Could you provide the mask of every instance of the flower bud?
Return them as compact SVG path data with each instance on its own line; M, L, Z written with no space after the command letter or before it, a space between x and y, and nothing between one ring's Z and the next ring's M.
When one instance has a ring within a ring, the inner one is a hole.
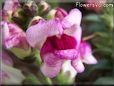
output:
M66 16L68 15L66 11L64 9L60 8L55 8L57 9L54 9L49 12L47 17L50 18L59 18L61 20Z
M25 19L23 9L19 8L18 7L17 11L15 11L12 15L12 19L13 21L21 26L22 26L25 21Z
M47 19L53 19L55 16L56 11L57 10L53 9L52 10L51 9L47 15Z
M69 15L67 13L64 9L60 8L56 8L56 10L55 17L61 19L62 20L65 16Z
M23 6L24 12L25 10L25 15L30 16L34 16L37 12L38 7L37 6L34 1L29 1Z
M34 18L30 21L29 26L30 26L37 24L42 18L43 20L43 18L39 16L34 16L36 17L32 17Z
M7 49L13 52L18 58L23 59L31 54L31 48L27 42L26 37L26 36L25 32L21 31L23 30L15 24L6 22L2 22L3 29L2 27L3 35L3 44L5 47Z
M38 12L40 15L44 14L48 12L50 8L50 5L44 1L43 0L39 3L38 8Z

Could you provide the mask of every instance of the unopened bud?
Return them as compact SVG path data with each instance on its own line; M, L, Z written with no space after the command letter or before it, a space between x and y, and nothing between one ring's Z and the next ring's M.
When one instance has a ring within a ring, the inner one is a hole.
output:
M18 10L17 8L17 12L16 10L12 15L12 20L16 23L20 25L22 25L23 24L25 19L24 16L23 10L20 8Z
M52 10L48 13L47 17L48 19L52 18L50 19L55 18L59 18L61 20L66 16L68 15L66 11L63 9L61 8L57 8Z
M65 10L61 8L57 8L56 10L55 17L61 19L61 20L66 16L68 15L66 11Z
M32 17L34 18L30 21L29 26L37 24L42 18L43 20L43 18L39 16L34 16L36 17Z
M44 14L48 12L50 8L50 5L44 1L41 1L39 4L38 8L38 12L40 15Z
M53 9L50 11L49 12L47 15L47 19L53 19L55 16L56 11L57 10Z
M37 12L38 7L37 6L34 1L28 1L24 6L23 8L25 12L25 15L30 16L34 16Z

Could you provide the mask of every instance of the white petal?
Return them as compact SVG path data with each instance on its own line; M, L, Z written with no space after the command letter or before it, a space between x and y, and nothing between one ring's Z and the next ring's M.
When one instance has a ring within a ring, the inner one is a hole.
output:
M68 73L69 71L70 75L70 78L74 78L75 77L77 73L75 69L73 68L71 64L71 60L66 60L68 61L65 61L62 67L63 74L64 73Z

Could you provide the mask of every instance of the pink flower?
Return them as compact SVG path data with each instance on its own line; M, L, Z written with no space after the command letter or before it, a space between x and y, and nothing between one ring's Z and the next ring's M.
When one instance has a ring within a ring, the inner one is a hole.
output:
M82 33L80 25L82 15L80 11L77 9L72 9L69 14L63 15L58 15L61 14L61 9L57 14L54 19L50 20L47 20L47 21L43 19L39 21L39 23L28 28L26 34L27 32L27 40L32 47L37 48L40 50L40 54L43 61L44 62L41 68L42 73L46 76L50 77L51 78L55 77L60 71L64 62L64 61L71 60L72 65L76 70L77 72L81 72L77 70L79 70L79 66L75 65L77 64L80 65L80 62L76 60L79 59L81 59L82 62L82 57L79 57L79 54L81 54L80 49L81 33ZM58 17L58 16L62 16L63 17ZM85 56L85 53L84 54ZM82 65L83 67L83 64Z
M25 32L19 27L15 24L13 23L5 22L1 22L2 28L1 29L3 37L2 35L3 45L3 47L4 45L6 49L10 50L15 54L21 58L22 55L22 57L27 55L24 55L29 53L27 51L29 50L30 53L30 47L28 43L27 44L26 36ZM21 54L19 53L22 52Z
M4 5L4 6L3 10L6 11L16 11L17 7L19 7L19 1L17 0L5 0Z

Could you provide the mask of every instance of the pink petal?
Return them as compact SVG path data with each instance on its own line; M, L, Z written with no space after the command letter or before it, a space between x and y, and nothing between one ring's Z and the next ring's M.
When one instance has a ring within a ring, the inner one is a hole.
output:
M54 36L49 38L50 41L52 46L55 48L53 49L60 50L64 50L71 49L75 49L75 47L77 44L77 43L74 37L64 34L63 33L60 37Z
M44 63L41 67L41 72L46 76L50 78L52 78L56 77L59 72L60 72L61 66L62 65L54 66L49 66Z
M93 55L92 54L91 46L87 43L83 41L82 41L80 45L80 54L82 58L83 62L85 62L87 64L96 64L97 62L97 61Z
M6 48L8 49L16 47L17 48L21 48L26 50L30 47L29 46L27 42L25 33L17 33L17 34L9 36L6 40L5 38L5 43L4 43Z
M5 39L12 35L16 35L15 34L23 32L21 28L16 25L17 24L6 22L1 22L1 24L2 28L1 28L3 32L4 37L3 35L4 39Z
M77 58L77 50L75 49L69 49L67 50L61 50L55 51L55 54L61 58L62 59L67 59L70 60L68 59L72 60Z
M5 0L4 10L12 10L13 8L13 0Z
M48 53L53 52L55 50L51 44L49 39L48 41L48 37L45 43L44 43L40 51L41 59L43 56L44 55Z
M82 61L87 64L97 64L97 60L95 58L91 53L90 55L84 56L84 59Z
M49 54L45 54L43 58L44 62L44 63L41 68L42 73L46 76L52 78L54 77L59 73L63 63L63 60L59 59L57 56L52 53L47 53Z
M76 40L72 37L65 34L61 35L61 37L59 38L56 36L48 37L44 44L43 45L41 49L41 58L42 56L42 55L48 53L52 52L61 58L66 59L71 59L76 58L77 52L77 50L75 48L76 44Z
M5 0L4 8L2 8L6 11L15 11L19 5L19 1L17 0Z
M78 9L74 8L76 9L72 9L69 14L69 15L64 18L62 22L62 24L64 28L68 28L74 25L80 25L81 21L82 14L81 13Z
M1 21L1 25L4 27L2 28L1 29L3 33L3 43L7 49L9 49L15 47L26 49L28 49L28 44L26 39L26 35L24 31L19 27L15 24L14 23L2 22Z
M4 36L2 36L4 40L6 38L10 35L9 31L9 28L7 22L1 22L0 25L3 27L1 28L0 28L2 33L4 33L2 35Z
M62 62L63 61L59 58L61 57L59 57L53 53L48 53L43 55L43 59L44 63L46 63L47 65L54 66L59 64L56 64Z
M71 63L74 68L78 73L82 73L83 72L85 68L81 60L79 59L75 59L74 61L73 59Z
M23 31L20 27L13 23L8 23L9 30L11 34L15 34L20 32L24 32Z
M27 39L30 45L33 47L41 48L41 47L45 41L47 37L55 35L60 34L64 31L63 30L61 25L57 19L53 20L45 21L40 20L39 23L28 28L26 34L27 32Z
M82 30L80 26L73 25L73 26L69 28L64 30L64 33L70 36L74 37L77 42L77 44L75 48L76 49L78 49L80 44L82 34Z

